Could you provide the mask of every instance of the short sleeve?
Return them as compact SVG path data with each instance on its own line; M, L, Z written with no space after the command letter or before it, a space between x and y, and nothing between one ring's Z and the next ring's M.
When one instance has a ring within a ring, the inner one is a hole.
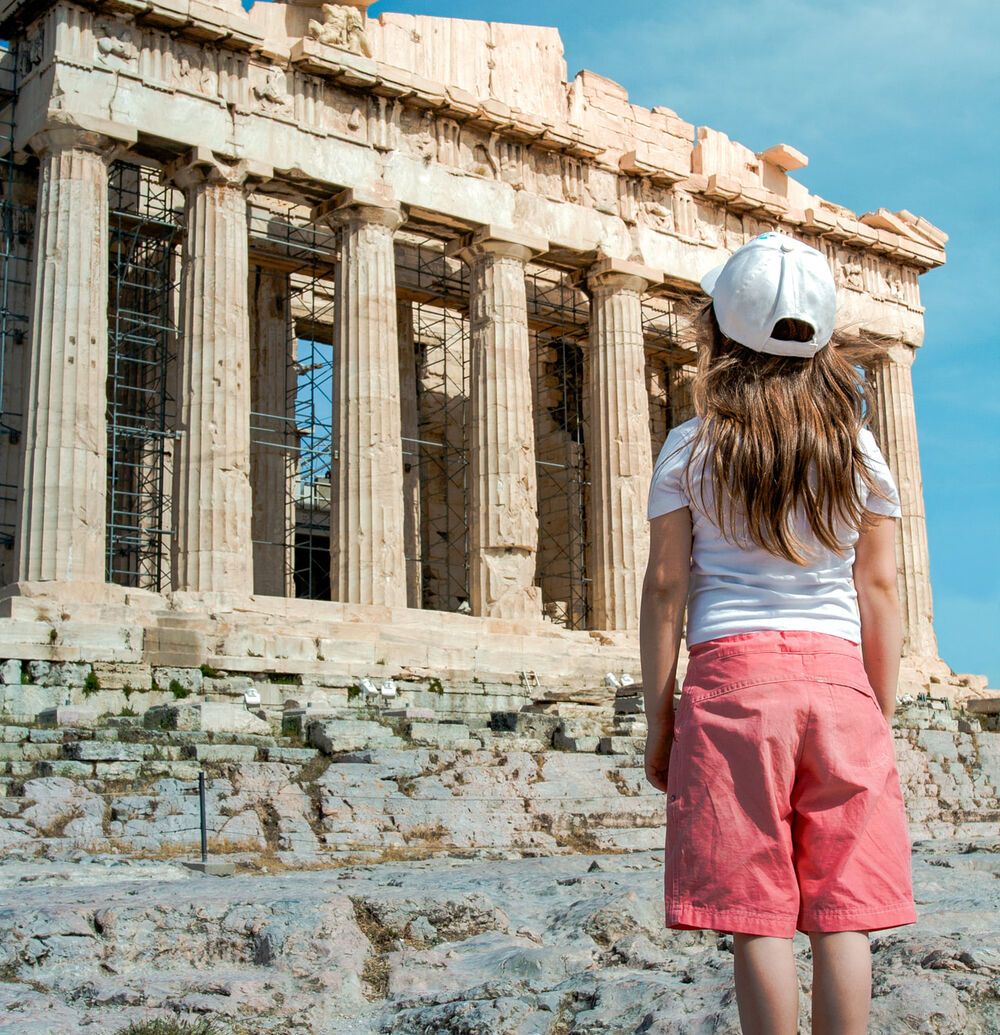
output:
M902 515L898 490L892 474L872 432L867 428L862 428L859 437L859 444L864 454L868 469L881 489L889 496L889 500L879 497L869 489L865 509L874 513L892 517L901 517Z
M653 470L648 496L647 519L649 520L690 504L690 499L682 483L682 479L687 463L689 451L687 439L675 427L669 433L662 447Z

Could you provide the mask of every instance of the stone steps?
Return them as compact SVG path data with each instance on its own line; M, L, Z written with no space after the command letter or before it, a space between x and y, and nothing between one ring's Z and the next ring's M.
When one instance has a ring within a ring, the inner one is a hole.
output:
M360 705L303 719L303 736L145 727L139 718L122 717L65 728L10 723L0 726L0 848L33 852L50 843L70 843L90 852L163 853L196 849L198 838L196 787L199 772L205 771L209 800L209 832L214 854L265 856L289 863L353 854L513 851L535 853L656 847L663 834L663 796L645 782L642 757L645 729L642 716L503 711L447 722L413 705L373 710ZM995 827L1000 814L1000 734L979 728L979 719L922 701L900 706L893 720L898 765L913 834L936 836Z

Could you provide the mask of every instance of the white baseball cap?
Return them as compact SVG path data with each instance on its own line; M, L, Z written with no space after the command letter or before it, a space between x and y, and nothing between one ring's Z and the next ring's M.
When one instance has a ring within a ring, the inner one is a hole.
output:
M758 236L734 252L728 261L710 270L700 281L701 288L711 297L720 329L729 338L756 351L785 356L812 357L832 338L836 316L836 287L828 261L820 251L781 233L770 231ZM805 342L776 339L771 334L776 323L785 317L802 321L813 327L813 338Z

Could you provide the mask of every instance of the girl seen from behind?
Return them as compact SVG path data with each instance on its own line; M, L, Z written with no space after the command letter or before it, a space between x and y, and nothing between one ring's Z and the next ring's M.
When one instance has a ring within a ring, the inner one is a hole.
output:
M895 521L901 514L896 484L869 428L874 402L848 348L833 347L836 293L828 261L819 251L777 232L754 238L701 281L711 300L700 317L704 331L693 388L696 416L671 430L657 460L649 489L650 553L642 591L640 647L648 732L645 757L647 779L666 795L664 894L666 927L733 934L735 984L741 1024L745 1035L793 1035L797 1030L798 986L791 943L796 930L807 933L813 949L813 1035L862 1035L867 1029L871 989L870 931L915 923L908 831L891 730L902 641L896 585ZM684 612L689 661L675 714L673 698Z

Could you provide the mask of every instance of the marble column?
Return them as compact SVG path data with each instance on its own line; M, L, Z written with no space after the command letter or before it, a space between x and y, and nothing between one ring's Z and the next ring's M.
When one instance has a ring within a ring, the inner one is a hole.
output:
M331 596L341 602L403 607L407 606L407 573L405 559L403 469L395 273L394 234L406 217L391 194L347 189L313 210L313 218L339 228L340 256L335 275L334 324L333 447L333 504L331 508Z
M880 447L895 478L899 492L902 517L898 524L896 544L899 593L904 636L903 655L937 658L938 650L934 628L929 555L916 418L911 370L916 350L903 344L894 344L886 350L885 358L874 374L879 421L876 431Z
M590 268L582 279L590 296L589 353L587 368L587 392L589 415L586 443L591 480L589 526L591 598L591 628L611 630L638 630L640 598L649 547L646 507L652 465L641 302L643 292L663 278L658 271L633 262L605 258Z
M250 350L251 418L250 477L253 497L252 522L254 593L267 596L293 596L292 557L294 510L294 464L290 447L294 444L292 403L293 395L288 381L294 332L291 314L289 276L285 272L253 267L249 280L251 340Z
M397 322L399 345L401 427L403 462L404 526L404 540L407 580L407 603L409 607L422 608L421 492L420 471L419 416L418 410L416 354L412 303L403 299L397 303Z
M250 477L250 345L248 298L248 243L246 205L248 192L270 176L271 169L243 160L230 162L199 146L164 168L164 178L185 192L186 226L182 258L178 399L180 436L175 458L174 500L176 517L173 574L175 590L248 594L253 587L252 500Z
M534 256L549 249L546 239L489 226L448 247L447 251L464 259L470 267L470 436L469 519L470 606L474 615L514 619L541 618L541 588L534 585L538 545L538 508L531 369L524 265Z
M108 271L108 164L124 142L135 141L134 131L96 132L59 124L32 137L28 146L40 157L39 186L33 254L34 284L27 397L25 401L23 471L17 534L19 579L104 583L106 563L107 440L106 414Z

